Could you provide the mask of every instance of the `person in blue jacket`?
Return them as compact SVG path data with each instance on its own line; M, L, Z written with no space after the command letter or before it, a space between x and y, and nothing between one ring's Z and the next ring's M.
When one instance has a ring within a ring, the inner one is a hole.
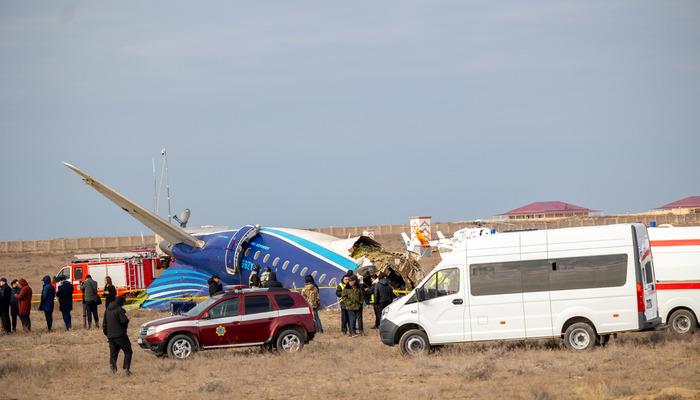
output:
M47 275L42 278L43 284L41 295L40 304L38 309L44 312L46 320L48 331L52 331L53 316L55 295L56 293L55 289L51 283L51 278Z
M62 315L66 329L69 330L72 328L71 312L73 307L73 285L64 277L60 277L60 282L58 282L56 295L58 299L59 309Z

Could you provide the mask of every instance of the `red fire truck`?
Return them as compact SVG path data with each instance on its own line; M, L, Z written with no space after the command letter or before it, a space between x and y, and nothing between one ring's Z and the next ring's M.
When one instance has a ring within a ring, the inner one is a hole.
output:
M110 276L118 294L135 293L146 288L156 277L156 270L167 265L153 250L145 249L119 253L108 253L82 254L76 255L71 264L64 267L56 274L56 278L64 277L74 286L73 295L74 301L82 301L82 293L78 287L88 274L97 282L101 295L105 276Z

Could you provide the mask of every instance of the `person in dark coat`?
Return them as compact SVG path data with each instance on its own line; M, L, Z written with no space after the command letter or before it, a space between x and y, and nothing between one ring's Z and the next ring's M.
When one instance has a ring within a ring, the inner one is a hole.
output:
M98 307L101 302L98 291L98 283L92 279L91 275L87 274L86 279L79 285L80 289L83 293L83 301L87 318L87 325L89 330L92 326L93 318L95 323L95 328L99 328L99 320Z
M374 300L377 307L377 312L375 322L378 326L383 311L394 299L396 297L390 284L385 274L381 273L378 275L379 281L374 285L373 294Z
M260 266L256 264L253 268L250 274L249 279L249 284L248 286L252 288L258 288L261 286L261 282L259 274L260 268Z
M276 272L274 271L270 271L268 280L263 284L263 287L268 288L281 288L284 286L277 280L276 276Z
M105 307L107 307L111 302L115 300L117 293L115 286L112 284L112 280L110 276L106 276L105 279L105 285L103 290L103 294L105 298Z
M20 278L18 282L20 290L14 297L18 300L18 314L24 330L26 332L31 331L31 323L30 314L31 308L32 290L28 283L24 278Z
M55 289L51 283L51 278L47 275L42 278L43 284L40 301L39 311L44 311L45 316L47 325L48 331L52 330L53 317L55 294Z
M62 277L57 287L57 296L59 305L59 309L62 314L63 319L66 329L69 330L72 328L71 313L73 306L73 287L71 283L67 281L65 277Z
M19 301L15 295L20 294L20 287L17 279L13 279L10 285L12 290L11 295L10 311L11 319L11 323L12 331L16 333L18 314L19 316Z
M213 275L209 280L208 282L209 286L209 295L210 297L220 293L223 293L223 285L222 285L220 277L217 275Z
M347 310L342 294L343 290L348 286L349 281L349 277L347 274L342 277L341 283L336 287L336 296L338 296L341 315L341 330L343 334L347 334L349 327L349 318Z
M129 320L123 307L126 299L122 296L118 296L106 309L103 318L103 332L107 338L109 343L110 357L110 368L113 374L117 372L117 362L118 354L121 349L124 353L123 369L127 375L130 375L130 366L132 355L132 350L130 341L127 335L127 331Z
M8 334L11 333L10 312L10 307L12 296L12 290L7 283L7 279L4 277L0 277L0 318L2 325L3 331Z

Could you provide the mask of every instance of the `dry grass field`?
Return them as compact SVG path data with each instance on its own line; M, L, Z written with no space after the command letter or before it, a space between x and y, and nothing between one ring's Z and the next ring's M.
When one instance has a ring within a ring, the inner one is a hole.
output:
M520 341L483 343L449 346L424 357L409 360L400 356L397 349L384 346L370 329L367 336L351 339L340 335L338 314L330 310L321 314L328 333L320 335L297 355L282 355L264 352L258 349L218 350L199 353L192 360L180 361L156 357L137 348L135 342L139 325L162 314L141 310L130 310L130 333L135 350L131 376L109 373L107 343L101 331L78 328L66 333L58 311L54 315L56 332L47 333L42 313L32 311L34 329L30 334L20 333L0 337L0 399L75 398L219 399L224 398L392 398L449 399L453 398L556 399L700 399L700 334L682 341L659 333L624 334L613 340L607 347L584 353L573 353L565 349L556 341ZM41 276L57 272L57 267L69 259L71 255L1 255L0 273L9 276L26 276L36 291ZM80 326L80 312L74 312L75 325ZM366 315L366 325L370 327L370 317Z

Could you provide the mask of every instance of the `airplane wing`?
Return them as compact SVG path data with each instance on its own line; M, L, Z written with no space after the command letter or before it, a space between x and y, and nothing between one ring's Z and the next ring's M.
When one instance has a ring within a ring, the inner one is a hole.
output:
M191 235L179 227L173 225L130 200L119 193L90 176L86 173L78 168L64 161L64 165L82 177L84 182L110 200L140 222L167 241L172 244L180 243L184 243L194 247L201 248L204 246L204 242Z

